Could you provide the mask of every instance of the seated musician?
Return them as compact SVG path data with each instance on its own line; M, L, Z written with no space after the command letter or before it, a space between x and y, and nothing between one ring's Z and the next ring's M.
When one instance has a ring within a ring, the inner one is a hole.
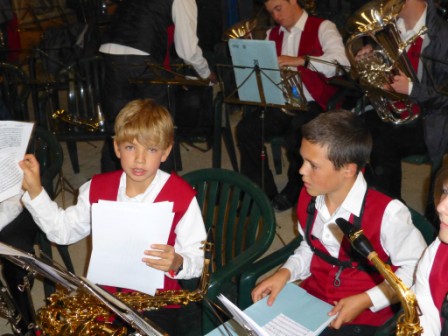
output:
M59 244L70 244L76 242L89 235L91 230L91 205L101 199L138 203L170 201L174 203L173 209L175 213L168 241L152 245L142 252L146 256L141 260L148 266L165 272L164 290L172 290L181 289L178 280L200 277L203 265L204 257L201 248L206 237L205 229L200 208L195 198L195 191L182 179L174 173L168 174L159 169L160 163L166 160L171 150L174 138L174 128L171 116L167 110L150 99L131 101L121 110L115 122L114 150L120 160L123 170L93 176L92 180L81 186L77 204L64 210L59 208L49 197L41 185L38 163L33 155L26 155L20 165L24 172L23 186L26 191L22 199L24 204L36 222L47 235L48 239ZM185 331L178 322L182 317L183 308L177 309L173 307L144 313L148 318L171 335L184 335ZM130 226L123 223L123 230L129 230ZM118 289L107 287L111 291Z
M326 109L329 98L336 92L336 88L326 83L326 79L337 74L337 66L315 61L318 59L348 65L344 47L341 36L336 27L332 22L311 16L300 6L297 0L264 0L266 9L278 25L267 32L267 39L275 41L279 63L280 67L290 67L299 71L304 85L304 94L307 101L307 111L291 111L294 113L285 113L279 109L270 108L264 112L264 120L260 119L260 108L245 116L239 123L236 130L236 134L241 160L241 172L250 178L259 185L263 185L266 193L277 211L283 211L289 209L296 203L301 184L298 169L302 162L299 154L300 140L300 127ZM264 129L265 137L283 136L289 164L287 184L279 194L272 173L269 168L267 159L261 160L262 140L262 125ZM306 56L313 56L312 60L307 60ZM264 171L264 176L262 184L262 171Z
M422 27L427 26L427 32L406 48L407 55L417 78L414 82L401 72L393 76L391 84L385 88L409 96L410 102L416 104L412 108L421 116L412 122L397 126L389 123L382 122L375 112L371 111L366 114L366 119L373 136L373 147L371 159L373 170L372 185L396 198L401 198L401 188L402 176L401 161L405 156L428 153L433 164L439 165L448 146L448 115L446 111L448 107L448 94L441 92L447 87L448 69L446 62L448 55L448 45L445 40L448 35L448 22L444 21L438 14L433 0L406 0L398 16L397 25L402 41L407 41L418 33ZM372 46L366 46L358 52L357 59L367 58L372 53Z
M440 221L440 227L438 236L432 244L427 248L418 264L414 289L420 309L422 313L420 317L420 324L423 329L423 335L448 335L448 279L446 275L446 269L448 261L448 169L445 168L441 170L436 179L434 191L434 200L438 203L436 208Z
M4 243L29 253L34 253L34 246L38 227L27 210L23 208L20 199L23 195L19 194L0 202L0 242ZM29 272L7 260L2 260L2 272L3 278L22 318L15 326L20 334L25 335L33 335L32 326L34 322L34 313L32 304L29 300L27 291L21 291L18 287L24 284L24 278ZM30 286L34 283L30 277Z
M394 313L391 304L397 300L394 291L370 263L362 259L351 249L347 240L343 240L343 233L335 223L335 219L342 218L362 229L383 261L389 263L398 276L408 287L412 284L415 267L426 245L421 233L413 224L409 210L400 202L369 188L361 171L365 166L370 154L372 143L370 134L362 119L348 111L340 110L321 114L302 127L302 142L300 152L304 162L300 169L304 186L299 197L297 211L299 233L305 237L294 253L276 273L260 283L252 292L252 297L255 302L269 295L267 304L271 306L278 294L288 282L302 279L301 286L311 294L335 306L328 314L337 316L321 335L361 335L366 336L374 334L378 326L384 324Z

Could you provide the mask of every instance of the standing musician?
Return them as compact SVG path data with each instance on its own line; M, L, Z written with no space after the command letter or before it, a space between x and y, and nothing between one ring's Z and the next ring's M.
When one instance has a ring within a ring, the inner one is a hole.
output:
M401 198L401 180L402 176L401 159L410 155L428 153L433 165L439 166L448 144L448 95L439 90L448 88L448 22L444 21L438 14L433 0L406 0L398 16L397 25L401 37L404 42L416 34L424 25L428 28L427 33L416 39L414 43L407 48L407 54L418 78L418 82L413 82L401 72L394 76L390 86L386 88L408 96L411 102L417 104L420 112L420 118L410 123L397 126L382 122L374 112L366 114L368 124L371 129L373 138L373 149L371 159L374 176L373 184L383 191L388 193L393 197ZM372 51L372 47L366 46L358 54L359 58L365 57Z
M341 36L336 27L332 22L311 16L300 6L297 0L265 0L265 7L278 25L267 32L267 39L275 42L280 67L288 67L297 68L304 85L304 95L308 102L307 111L298 111L292 115L284 113L279 109L268 109L265 114L259 110L253 111L244 117L237 126L236 135L241 157L241 172L250 178L259 185L264 185L264 189L277 211L283 211L292 207L297 200L300 188L300 178L298 170L301 164L301 159L298 153L301 138L300 127L326 109L329 98L336 92L336 88L326 83L326 79L336 75L337 67L333 65L315 61L317 59L348 65L344 47ZM288 183L279 194L272 173L268 166L268 159L260 160L263 145L260 140L263 126L266 137L277 136L283 136L289 162L288 177ZM311 60L305 56L314 56ZM259 117L263 115L265 120Z
M132 83L132 80L160 80L146 64L163 65L166 60L169 64L168 51L173 42L177 53L187 64L192 65L200 77L216 83L216 74L211 72L207 61L203 56L196 33L197 25L197 6L195 0L123 0L119 4L112 18L109 29L99 50L104 57L106 65L106 75L102 102L110 135L112 135L115 117L128 102L134 99L152 98L162 105L167 106L167 89L165 85L152 85L148 83ZM116 159L110 137L103 148L101 163L101 172L113 171L121 167ZM161 168L169 172L173 169L172 160L168 159Z

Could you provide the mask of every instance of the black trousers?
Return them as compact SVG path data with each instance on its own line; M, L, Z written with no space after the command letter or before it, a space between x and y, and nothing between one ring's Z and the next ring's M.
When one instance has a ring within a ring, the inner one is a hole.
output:
M401 198L401 187L402 173L401 162L406 156L426 153L426 148L422 123L422 119L419 118L411 123L397 126L390 123L383 122L378 116L375 111L369 111L364 116L367 124L372 134L373 142L373 146L371 156L371 163L372 171L366 175L369 183L378 189L394 198Z
M0 231L0 241L29 253L34 253L34 246L36 235L39 230L28 211L25 208L20 215ZM26 292L21 292L18 288L19 285L23 283L23 279L27 274L28 272L7 260L2 260L3 265L2 272L6 284L22 315L23 319L22 328L26 328L33 320L33 316L34 312L31 309L31 304L27 296Z
M248 112L238 124L236 130L237 144L240 152L241 172L262 187L262 179L264 184L264 190L268 197L272 198L278 193L272 172L269 168L267 155L263 161L260 154L265 145L264 143L269 137L284 136L284 145L289 163L288 173L288 183L285 188L290 190L281 192L298 195L302 184L300 175L298 171L302 164L302 160L299 153L301 141L301 126L316 117L323 110L314 102L308 103L308 111L298 111L292 115L284 113L279 109L268 108L265 110L258 109ZM264 170L264 177L262 178L262 166Z
M101 172L107 172L116 170L121 168L119 160L116 157L113 148L112 138L115 119L122 108L129 102L136 99L152 98L160 104L167 107L168 105L168 90L166 85L162 85L150 84L149 82L155 79L159 79L148 66L147 63L159 63L149 56L127 55L119 55L103 54L106 73L103 91L102 104L106 119L108 136L102 151L101 158ZM169 173L174 169L174 160L171 153L169 158L160 167Z

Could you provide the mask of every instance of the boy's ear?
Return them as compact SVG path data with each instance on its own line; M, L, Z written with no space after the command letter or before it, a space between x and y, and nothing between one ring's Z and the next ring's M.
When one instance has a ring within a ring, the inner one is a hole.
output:
M116 140L113 140L114 151L116 156L120 159L121 153L120 154L118 143L117 144Z
M172 149L173 145L172 144L167 148L165 149L161 159L161 162L165 162L169 155Z
M357 164L353 163L348 163L344 165L342 169L343 169L346 176L348 177L352 177L357 175L358 168Z

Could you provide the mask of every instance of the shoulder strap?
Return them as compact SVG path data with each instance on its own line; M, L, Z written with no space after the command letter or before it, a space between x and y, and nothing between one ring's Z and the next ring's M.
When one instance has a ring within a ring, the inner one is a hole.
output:
M305 230L305 238L312 251L320 258L326 262L330 264L335 265L342 268L357 268L364 271L370 272L374 270L373 268L366 269L365 265L358 264L358 266L354 266L352 257L347 261L343 261L330 255L330 254L314 246L312 242L312 236L311 232L315 217L315 197L312 197L308 205L307 210L307 218ZM364 212L366 197L367 199L368 188L363 199L360 215L360 217L354 216L353 224L357 230L361 229L362 217Z

